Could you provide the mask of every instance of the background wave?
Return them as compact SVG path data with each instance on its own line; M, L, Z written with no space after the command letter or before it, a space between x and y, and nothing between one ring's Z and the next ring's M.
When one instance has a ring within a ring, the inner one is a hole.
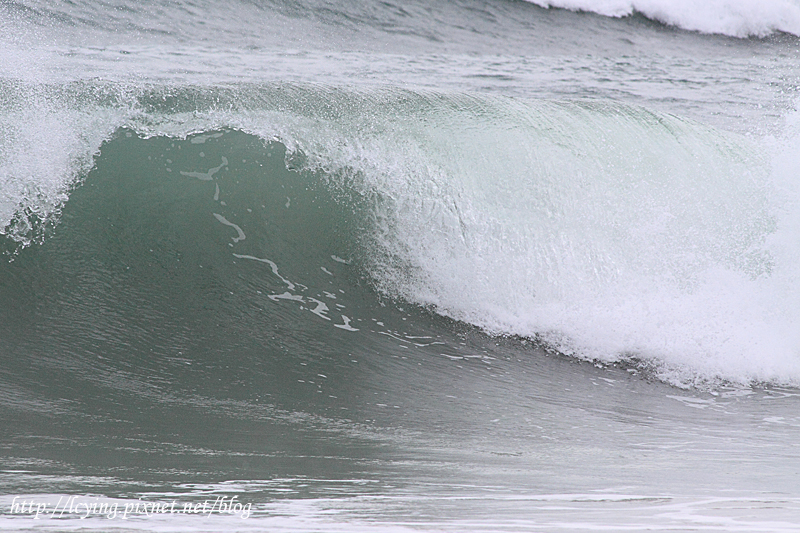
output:
M336 50L378 46L383 51L412 47L422 53L426 47L454 50L479 46L480 41L491 43L495 49L511 42L525 48L525 42L543 44L559 36L561 48L570 47L569 40L581 39L578 31L564 39L564 31L584 22L570 10L614 19L634 15L685 30L743 38L768 36L775 33L800 35L800 7L796 0L679 0L529 0L528 8L503 0L480 2L424 2L416 0L401 5L360 0L352 2L336 2L316 0L252 2L240 0L223 4L212 0L199 0L189 3L152 0L131 5L110 0L100 4L83 0L73 1L11 0L0 5L0 16L17 28L23 23L32 25L31 34L41 39L57 29L54 39L92 44L123 35L127 46L169 42L174 44L191 42L203 46L222 47L234 45L247 49L320 47ZM608 33L602 24L591 29L589 33ZM384 36L391 36L394 46L387 46ZM601 43L596 39L586 42L596 47ZM343 42L341 33L346 32L350 38Z

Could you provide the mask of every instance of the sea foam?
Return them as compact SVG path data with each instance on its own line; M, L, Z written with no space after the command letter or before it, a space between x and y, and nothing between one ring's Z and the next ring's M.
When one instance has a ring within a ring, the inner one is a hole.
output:
M501 98L408 94L404 97L363 99L357 106L365 115L337 116L335 121L294 118L284 140L289 148L307 154L309 166L333 175L373 200L373 237L365 239L366 267L379 290L495 333L536 337L568 355L604 362L629 361L652 370L661 378L682 386L722 381L800 383L800 311L797 285L798 269L797 189L791 140L754 140L672 116L614 103L520 102ZM361 121L370 116L370 133ZM326 94L329 104L337 95Z

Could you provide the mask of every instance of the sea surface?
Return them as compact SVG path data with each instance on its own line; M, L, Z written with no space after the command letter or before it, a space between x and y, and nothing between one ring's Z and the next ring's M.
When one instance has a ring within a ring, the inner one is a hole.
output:
M800 0L351 0L0 0L0 530L9 531L533 532L658 531L790 532L800 530Z

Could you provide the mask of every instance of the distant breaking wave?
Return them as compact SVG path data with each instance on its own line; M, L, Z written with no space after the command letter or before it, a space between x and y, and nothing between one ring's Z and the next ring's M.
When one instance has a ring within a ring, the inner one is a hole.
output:
M80 42L97 33L134 37L127 44L144 36L148 39L205 41L215 34L217 42L269 43L279 48L291 42L293 48L303 44L297 40L298 32L315 32L315 39L322 39L326 48L338 47L336 39L327 41L320 22L348 27L356 34L375 30L381 32L387 27L396 27L428 44L431 36L425 15L426 3L419 0L406 3L406 16L400 16L387 5L373 4L368 0L339 3L329 2L320 21L320 0L260 2L229 2L222 4L209 0L197 0L184 9L181 3L153 0L106 11L98 10L92 2L81 1L7 0L0 3L0 27L7 33L15 33L23 20L39 28L58 29L62 36ZM542 8L557 8L619 18L638 14L660 23L685 30L743 38L755 36L763 38L779 31L800 36L800 0L526 0ZM475 24L475 30L481 33L494 33L500 28L481 19L474 20L457 9L449 9L447 1L429 6L442 16L456 20L449 29L445 26L439 29L437 39L452 41L457 38L462 24ZM486 7L496 17L508 16L502 8L504 2L498 1Z
M719 34L742 38L751 36L764 37L777 32L781 32L800 35L800 7L796 0L527 0L544 8L561 8L570 10L591 12L610 17L626 17L637 13L664 24L688 30L711 34Z

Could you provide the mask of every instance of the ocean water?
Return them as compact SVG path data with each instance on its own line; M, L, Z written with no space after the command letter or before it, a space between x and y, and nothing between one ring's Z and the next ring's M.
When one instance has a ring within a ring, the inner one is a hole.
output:
M800 525L800 3L795 0L626 0L391 2L320 0L49 0L0 0L0 529L12 531L796 531Z

